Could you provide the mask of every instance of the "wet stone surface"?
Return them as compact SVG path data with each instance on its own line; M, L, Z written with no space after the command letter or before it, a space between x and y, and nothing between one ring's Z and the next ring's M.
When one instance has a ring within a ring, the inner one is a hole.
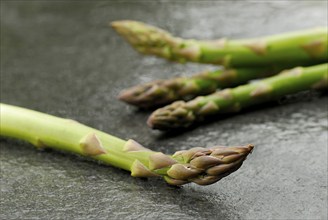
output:
M76 120L125 139L131 138L154 150L169 153L196 146L233 145L253 143L257 147L240 170L214 185L202 187L191 184L178 189L169 187L161 180L144 180L130 177L128 172L94 163L75 156L51 151L38 151L27 143L1 138L1 175L0 219L191 219L327 219L327 96L310 93L303 93L242 114L208 123L181 134L165 134L148 129L145 122L149 113L140 111L116 100L116 96L121 89L140 83L160 78L192 74L205 69L212 69L216 67L194 64L182 65L138 54L108 27L108 22L121 19L139 20L162 27L179 36L191 38L215 38L224 36L233 38L252 37L317 26L327 25L327 1L267 1L260 3L236 1L198 2L183 3L179 1L164 3L117 1L112 3L103 1L1 1L1 102L25 107Z

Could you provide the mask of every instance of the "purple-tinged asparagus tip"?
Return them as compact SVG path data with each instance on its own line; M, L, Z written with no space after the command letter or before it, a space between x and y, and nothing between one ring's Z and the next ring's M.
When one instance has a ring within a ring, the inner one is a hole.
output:
M241 167L244 161L247 157L252 151L254 146L250 144L249 145L236 147L225 147L219 146L208 149L206 148L193 148L188 150L180 151L174 154L172 158L179 161L183 161L185 163L178 163L171 166L167 173L170 178L168 183L179 184L179 182L174 182L177 180L182 181L186 181L182 183L184 184L189 182L193 182L200 185L207 185L212 184L227 176L236 171Z

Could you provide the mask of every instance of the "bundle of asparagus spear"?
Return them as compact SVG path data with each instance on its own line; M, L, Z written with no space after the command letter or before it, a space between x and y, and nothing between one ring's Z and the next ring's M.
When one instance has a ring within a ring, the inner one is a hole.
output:
M165 80L160 80L143 85L137 86L122 92L120 98L128 103L143 107L153 107L166 104L173 103L157 110L150 116L148 123L152 128L163 129L186 127L210 115L229 112L235 112L249 106L279 98L285 95L309 89L326 89L328 85L327 42L327 30L323 28L249 40L238 40L230 41L226 39L207 41L187 40L175 37L163 30L136 21L117 21L111 25L122 35L139 51L146 54L153 54L171 60L182 62L191 61L195 62L219 64L224 67L215 71L204 72L188 78L184 77ZM170 185L181 185L192 182L202 185L206 185L214 183L238 169L252 150L253 146L226 147L218 146L210 148L197 147L187 150L179 151L170 156L146 148L132 140L125 141L106 133L84 125L73 120L60 118L31 110L4 104L0 104L0 135L27 141L41 149L48 148L75 153L131 172L132 177L162 177ZM254 83L242 85L255 78L266 78Z
M151 128L163 130L188 127L210 115L232 112L236 112L253 105L278 99L286 95L310 89L328 89L328 58L327 49L328 33L327 28L319 28L252 39L232 40L224 39L205 41L178 38L163 30L140 22L124 20L112 22L112 27L121 35L138 51L145 54L155 55L172 61L185 62L189 61L203 63L218 64L222 67L215 71L208 71L189 77L183 77L164 80L159 80L130 88L121 92L119 98L128 103L143 108L150 108L170 104L153 112L148 120L148 124ZM259 78L264 78L253 83L248 81Z

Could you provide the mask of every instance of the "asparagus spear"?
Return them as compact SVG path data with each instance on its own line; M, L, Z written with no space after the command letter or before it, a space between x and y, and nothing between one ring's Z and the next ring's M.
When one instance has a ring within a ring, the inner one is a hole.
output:
M249 68L227 69L221 69L213 71L206 71L190 77L181 77L164 80L158 80L144 84L139 85L122 91L119 95L119 99L133 105L144 108L149 108L167 104L177 100L187 100L195 97L199 95L206 95L215 92L219 88L226 88L242 84L247 82L250 80L269 76L278 72L285 68L282 67L260 67L256 68Z
M325 62L327 59L327 28L320 28L276 35L253 39L231 40L223 39L208 41L201 41L190 39L184 39L172 36L171 34L159 28L135 21L124 20L122 21L116 21L111 23L112 27L121 35L138 51L145 54L156 55L171 60L181 62L191 61L194 62L218 64L228 67L264 66L270 64L280 63L283 64L294 63L294 66L315 62Z
M244 85L231 89L225 89L207 96L201 96L188 102L181 101L177 101L172 104L156 110L148 119L148 125L153 128L162 130L187 127L198 121L202 120L208 116L222 113L233 112L237 112L244 108L257 104L277 99L283 96L304 90L313 89L328 89L328 63L308 67L299 67L289 70L284 71L278 75L274 76L249 84Z
M125 141L101 131L88 127L73 120L61 118L30 110L5 104L0 104L0 131L1 136L13 137L27 141L39 148L52 148L77 154L97 160L105 164L111 165L131 172L131 175L135 177L163 177L168 184L175 185L180 185L191 182L194 182L200 185L207 185L215 182L235 171L240 167L247 156L252 150L254 146L250 145L239 147L214 147L209 149L203 148L194 148L187 150L177 152L173 155L166 155L160 152L153 151L144 147L132 140Z

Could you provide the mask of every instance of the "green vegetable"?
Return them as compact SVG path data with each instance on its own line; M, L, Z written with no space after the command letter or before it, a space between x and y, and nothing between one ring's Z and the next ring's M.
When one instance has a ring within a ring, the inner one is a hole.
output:
M207 185L215 182L235 171L240 167L247 156L254 149L252 145L241 147L214 147L209 149L203 148L193 148L189 150L181 151L177 152L173 155L166 155L162 153L149 150L132 140L125 141L101 131L86 126L70 119L65 119L26 109L5 104L0 104L1 117L0 126L1 136L11 137L27 141L39 148L52 148L57 150L70 152L84 156L131 172L131 175L135 177L160 177L164 178L166 182L172 185L181 185L190 182L194 182L201 185Z
M156 27L145 24L141 22L124 20L125 21L116 21L111 23L112 27L121 35L138 51L145 54L156 55L171 60L181 62L191 61L194 62L218 64L228 67L256 67L269 65L282 64L304 65L321 62L327 62L327 49L328 33L327 28L320 28L287 33L252 39L230 40L224 38L219 40L205 41L178 38L163 30Z
M266 77L279 72L284 67L260 67L258 68L249 68L227 69L221 69L213 71L205 71L199 74L189 77L172 78L167 80L158 80L148 83L139 85L122 91L119 96L119 99L133 105L144 108L150 108L171 103L172 102L178 100L187 100L200 95L206 95L215 92L219 88L227 88L245 83L253 79Z
M328 89L328 63L307 67L298 67L290 70L284 71L278 75L274 76L252 83L244 85L231 89L222 90L207 96L197 98L188 102L178 101L157 110L149 117L148 122L149 126L155 129L159 129L163 130L175 128L182 128L187 127L199 121L203 120L207 116L230 112L237 112L244 108L254 105L278 99L286 95L291 94L310 89Z

